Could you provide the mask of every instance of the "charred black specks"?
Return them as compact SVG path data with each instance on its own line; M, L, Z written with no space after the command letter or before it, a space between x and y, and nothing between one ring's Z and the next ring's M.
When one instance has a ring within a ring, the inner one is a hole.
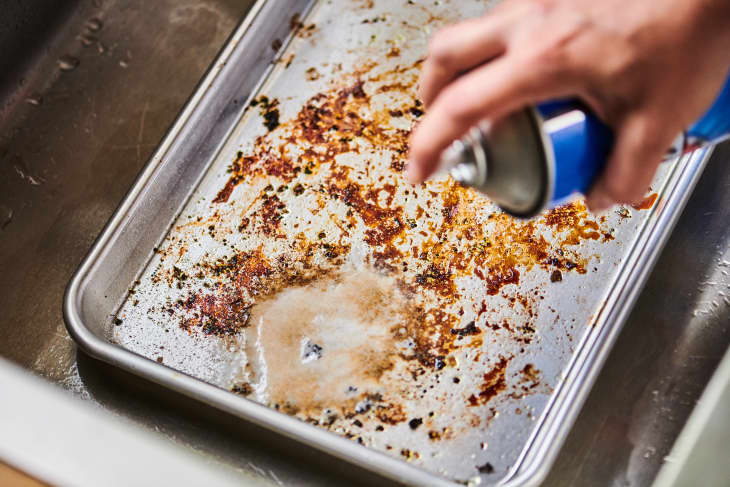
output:
M476 335L480 333L479 329L476 325L474 321L469 322L464 328L456 329L451 329L450 332L453 335L457 335L461 337L465 336Z
M270 131L272 131L280 125L279 119L280 115L278 107L279 103L278 99L270 99L264 95L258 96L258 98L251 102L251 106L260 106L260 111L261 115L264 119L264 126Z
M308 340L302 345L301 358L302 363L305 363L317 360L321 358L323 354L323 348L319 345Z
M253 393L253 387L248 383L243 383L239 384L236 384L231 388L231 392L240 395L244 396L248 396Z
M477 467L479 473L486 474L490 474L494 472L494 468L491 464L491 463L488 462L483 465Z

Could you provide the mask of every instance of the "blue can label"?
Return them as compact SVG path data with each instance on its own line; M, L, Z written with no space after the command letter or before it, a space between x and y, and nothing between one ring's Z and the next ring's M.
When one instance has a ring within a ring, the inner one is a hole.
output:
M717 141L726 137L730 132L730 77L728 77L718 96L705 114L694 124L687 130L688 144L690 147L700 145L704 143Z
M544 149L552 152L553 170L554 179L552 196L549 203L551 207L564 203L575 193L586 194L603 169L613 145L614 137L611 129L578 100L564 100L540 104L536 108L542 119L541 126L551 146ZM688 152L706 144L716 142L730 136L730 75L715 101L705 114L686 131L686 137L681 139L683 143L682 152ZM675 147L674 156L678 152Z
M543 119L542 127L552 147L545 149L553 152L554 174L553 192L549 202L550 206L561 204L576 192L586 193L603 168L614 140L611 129L602 122L579 102L574 100L540 104L537 108Z

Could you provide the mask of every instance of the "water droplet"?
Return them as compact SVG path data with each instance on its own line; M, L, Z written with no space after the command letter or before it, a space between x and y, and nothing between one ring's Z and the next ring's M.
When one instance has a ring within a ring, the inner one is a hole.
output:
M0 205L0 229L5 229L11 222L13 218L13 214L14 214L12 209L4 205Z
M96 32L102 29L103 25L102 21L98 18L92 18L87 21L86 24L87 29L92 32Z
M127 68L129 65L130 60L131 62L132 56L131 52L128 48L125 53L125 55L123 59L119 61L119 65L124 68Z
M481 485L482 480L481 477L477 476L474 476L468 480L467 484L469 487Z
M88 47L96 43L98 40L96 37L90 34L83 34L77 37L77 39L81 42L84 47Z
M29 96L24 100L28 103L32 105L37 106L41 105L43 103L43 99L41 95L36 93Z
M70 71L76 68L79 64L79 59L71 56L65 55L58 59L58 64L61 70L66 71Z
M30 172L30 169L20 157L16 157L16 161L14 165L13 164L14 169L21 179L28 181L32 186L38 186L45 182L42 178L33 176Z

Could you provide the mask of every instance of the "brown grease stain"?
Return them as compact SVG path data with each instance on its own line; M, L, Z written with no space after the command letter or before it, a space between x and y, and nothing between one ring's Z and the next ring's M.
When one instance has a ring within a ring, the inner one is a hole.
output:
M468 402L470 406L483 406L498 394L506 389L507 385L505 378L506 367L509 363L510 359L501 356L499 361L493 368L483 375L483 382L479 387L479 393L468 396Z
M512 386L512 392L509 393L509 397L516 399L520 399L534 392L541 384L541 372L532 364L528 362L519 372L519 377L517 383Z
M653 206L656 201L658 197L658 193L652 193L643 199L641 202L631 205L634 209L639 210L645 210L649 209Z
M358 402L368 400L380 421L392 424L405 420L405 413L398 405L384 404L379 392L401 354L396 344L400 337L394 331L411 311L411 306L399 292L394 280L370 272L354 271L312 282L304 286L286 289L271 298L258 303L252 310L250 330L246 338L247 356L252 358L254 377L258 392L270 404L283 406L305 416L315 417L334 404L341 406L341 414L353 413ZM307 345L318 348L318 359L306 355Z

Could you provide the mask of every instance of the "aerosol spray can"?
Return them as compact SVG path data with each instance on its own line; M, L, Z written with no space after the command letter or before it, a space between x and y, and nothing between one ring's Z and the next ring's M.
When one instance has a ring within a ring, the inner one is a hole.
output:
M545 103L519 111L493 124L483 124L474 128L463 138L454 142L442 155L441 170L446 169L456 181L485 193L506 212L517 217L529 218L548 208L557 206L565 202L575 193L586 193L603 169L614 142L612 131L583 104L576 100L564 100ZM719 95L704 115L676 139L665 155L665 160L674 158L702 146L716 143L730 136L730 77Z

